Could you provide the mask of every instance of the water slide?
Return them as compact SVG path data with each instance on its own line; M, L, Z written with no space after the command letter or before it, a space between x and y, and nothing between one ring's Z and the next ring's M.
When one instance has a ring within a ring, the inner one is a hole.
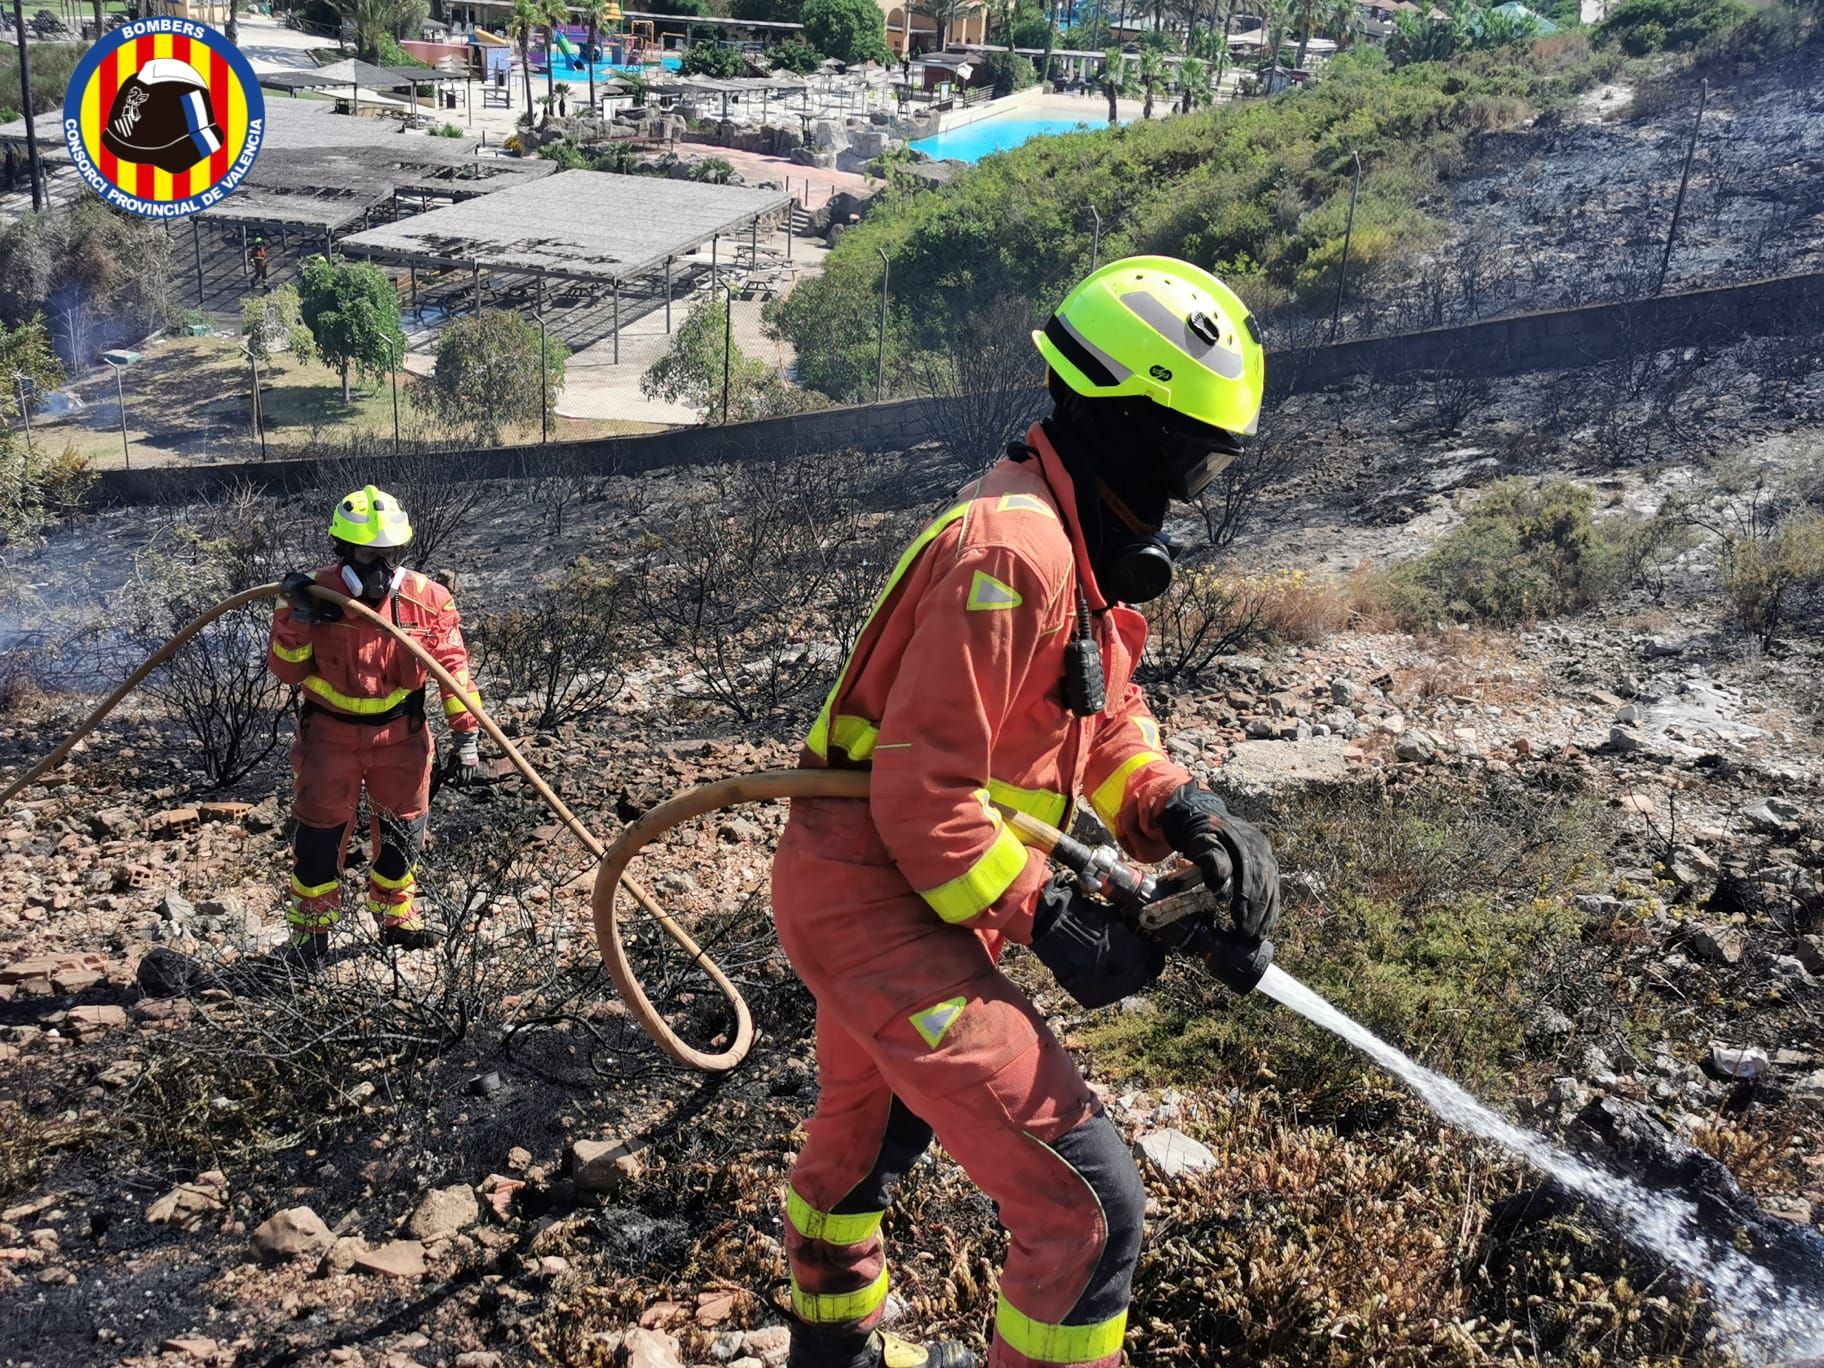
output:
M579 62L579 55L577 49L568 37L560 30L552 33L552 41L555 49L574 64Z

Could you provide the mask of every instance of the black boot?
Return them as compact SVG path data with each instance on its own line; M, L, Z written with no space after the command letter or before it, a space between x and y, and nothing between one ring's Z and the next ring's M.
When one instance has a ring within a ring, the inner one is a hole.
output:
M961 1342L945 1341L917 1346L892 1334L879 1330L864 1334L848 1329L812 1326L802 1323L794 1324L786 1368L977 1368L977 1357Z
M387 924L381 929L380 941L383 946L411 950L433 949L439 942L437 934L420 924Z

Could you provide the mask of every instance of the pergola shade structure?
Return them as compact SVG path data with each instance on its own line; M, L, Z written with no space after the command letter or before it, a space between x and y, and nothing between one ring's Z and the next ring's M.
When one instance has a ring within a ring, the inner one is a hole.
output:
M760 219L786 212L790 199L784 190L758 190L644 176L574 170L350 235L343 243L346 251L384 261L444 267L461 265L589 282L625 283L647 275L715 240L754 228Z
M677 291L716 285L722 273L743 268L721 254L721 239L745 239L730 256L745 254L748 273L757 278L763 255L759 240L763 219L787 224L791 197L783 190L758 190L644 176L574 170L348 235L340 245L347 255L411 267L415 275L427 267L443 280L468 280L462 299L446 291L438 295L444 313L492 302L546 318L548 304L563 313L557 331L575 346L610 337L617 365L624 324L662 308L668 333ZM695 255L708 245L707 263Z

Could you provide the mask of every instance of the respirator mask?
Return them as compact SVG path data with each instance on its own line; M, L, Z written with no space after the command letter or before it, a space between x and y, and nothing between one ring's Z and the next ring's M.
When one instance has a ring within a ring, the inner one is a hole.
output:
M351 594L371 604L378 604L397 588L403 576L403 568L395 566L386 557L381 556L364 565L357 564L346 551L341 560L341 578Z

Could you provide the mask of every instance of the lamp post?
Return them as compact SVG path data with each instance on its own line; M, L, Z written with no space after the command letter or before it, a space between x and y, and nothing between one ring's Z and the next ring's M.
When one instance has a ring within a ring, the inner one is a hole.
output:
M1340 321L1340 312L1346 280L1346 275L1353 228L1353 221L1361 176L1361 166L1359 152L1351 150L1354 167L1352 185L1344 242L1339 267L1338 280L1328 340L1334 343Z
M130 471L130 453L124 409L124 390L121 377L125 367L134 363L139 359L139 353L122 350L111 350L101 354L101 359L113 369L116 381L121 435L123 448L123 466Z
M540 332L540 345L538 361L540 384L540 404L541 444L547 443L549 435L548 427L549 422L547 347L547 321L541 311L537 316Z
M877 368L876 401L880 403L884 389L884 355L887 321L890 262L884 250L877 248L877 253L883 262L879 331L877 347Z
M390 370L394 435L394 450L396 457L400 452L401 447L400 428L399 397L397 378L398 369L402 362L402 344L395 344L393 364Z
M267 450L261 408L260 383L257 356L247 344L241 343L238 347L249 358L251 377L250 420L253 429L253 433L259 444L261 460L267 459Z
M27 378L22 371L15 371L14 376L18 390L21 415L24 428L28 458L35 458L30 420L29 403L27 391Z

